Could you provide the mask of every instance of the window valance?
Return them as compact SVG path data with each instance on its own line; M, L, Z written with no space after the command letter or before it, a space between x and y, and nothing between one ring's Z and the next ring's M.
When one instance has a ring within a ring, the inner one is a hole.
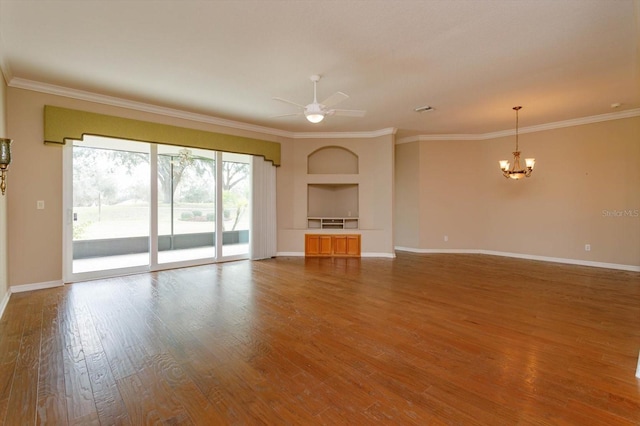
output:
M145 142L174 145L261 156L270 161L276 166L280 166L280 144L275 142L181 127L158 123L131 119L45 105L44 110L44 142L48 144L57 144L64 145L67 139L82 140L83 135L90 135L110 137Z

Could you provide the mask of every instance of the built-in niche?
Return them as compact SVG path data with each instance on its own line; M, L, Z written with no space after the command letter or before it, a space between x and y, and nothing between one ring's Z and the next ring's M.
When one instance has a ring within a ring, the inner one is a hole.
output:
M321 229L358 229L358 184L308 184L308 227Z
M315 151L308 156L308 174L359 174L358 156L351 151L345 148L337 146L326 146Z
M313 183L313 180L320 181L324 178L318 175L358 175L358 156L350 150L337 146L328 146L316 150L308 156L308 174L318 176L310 180L307 190L308 199L307 212L308 228L315 229L358 229L359 183Z

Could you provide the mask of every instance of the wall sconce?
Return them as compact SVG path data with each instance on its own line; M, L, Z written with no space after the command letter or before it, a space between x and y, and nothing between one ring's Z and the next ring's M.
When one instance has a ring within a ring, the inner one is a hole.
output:
M5 194L6 186L5 177L6 179L6 171L11 161L11 147L10 147L12 140L10 139L0 138L0 178L1 180L0 185L0 189L3 195Z

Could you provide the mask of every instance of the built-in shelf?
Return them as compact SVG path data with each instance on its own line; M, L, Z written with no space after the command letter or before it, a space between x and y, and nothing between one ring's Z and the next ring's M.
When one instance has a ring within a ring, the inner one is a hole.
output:
M308 185L308 200L307 217L318 218L347 218L359 216L359 185L355 183L327 184L311 184Z
M329 218L313 217L308 217L308 229L358 229L358 218L353 217L341 218L337 218L333 217Z

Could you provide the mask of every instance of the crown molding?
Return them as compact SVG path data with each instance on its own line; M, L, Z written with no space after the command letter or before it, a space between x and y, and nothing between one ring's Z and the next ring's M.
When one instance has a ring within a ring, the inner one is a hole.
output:
M28 90L81 100L156 114L235 129L290 139L316 139L361 138L373 138L386 135L396 134L397 128L389 128L368 132L325 132L321 133L311 132L292 132L225 119L215 117L203 114L194 113L120 98L66 87L19 78L10 78L5 74L10 87ZM7 70L10 65L6 64Z
M294 139L327 139L350 138L372 138L389 135L395 135L397 128L386 128L381 130L366 132L320 132L316 133L310 132L292 133L290 137Z
M203 114L189 112L120 98L56 85L18 78L13 78L8 85L11 87L28 90L81 100L129 109L183 119L226 127L236 129L283 137L291 137L289 132L279 130L215 117Z
M457 141L470 140L479 140L482 135L468 134L437 134L435 135L418 135L401 138L396 140L396 144L402 144L414 142L427 141L440 141L453 140Z
M388 128L365 132L292 132L225 119L154 105L86 91L19 78L11 77L11 67L0 54L0 68L10 87L28 90L81 100L140 111L235 129L290 139L331 139L372 138L396 134L398 128ZM520 134L530 133L632 117L640 116L640 108L550 123L526 127L518 129ZM515 129L479 134L442 134L410 136L396 140L395 144L401 144L422 141L460 141L485 140L515 135ZM3 42L0 37L0 49Z
M566 120L521 128L518 129L519 134L531 133L588 124L640 116L640 108L592 116ZM485 140L515 135L515 129L479 134L452 134L430 135L421 135L402 138L397 140L395 144L400 144L424 141L440 141L455 140L460 141L481 140Z

